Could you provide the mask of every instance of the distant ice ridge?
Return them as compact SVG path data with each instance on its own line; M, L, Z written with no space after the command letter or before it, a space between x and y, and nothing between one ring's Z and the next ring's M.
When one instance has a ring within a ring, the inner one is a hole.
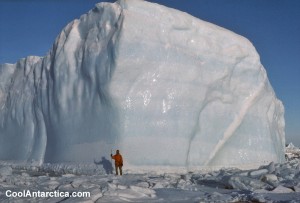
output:
M215 25L202 21L182 12L144 1L134 0L121 0L115 3L98 3L94 9L67 25L58 37L49 53L43 58L30 56L14 64L0 64L0 160L20 160L39 162L91 162L102 157L108 157L112 149L119 148L124 157L126 167L168 166L172 167L199 168L227 167L253 168L271 161L284 162L285 129L283 104L277 99L254 47L247 39Z

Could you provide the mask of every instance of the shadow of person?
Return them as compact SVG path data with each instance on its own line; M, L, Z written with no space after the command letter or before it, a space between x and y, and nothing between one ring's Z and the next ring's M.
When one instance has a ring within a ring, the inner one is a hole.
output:
M107 159L103 156L101 161L97 162L95 159L94 162L96 165L102 165L107 175L108 174L113 174L113 170L112 163Z

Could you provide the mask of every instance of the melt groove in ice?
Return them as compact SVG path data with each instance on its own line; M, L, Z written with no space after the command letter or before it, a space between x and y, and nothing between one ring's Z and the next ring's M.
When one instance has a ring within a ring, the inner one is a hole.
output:
M119 148L124 155L127 167L140 167L159 166L182 167L189 169L233 166L244 168L256 167L267 162L282 162L284 158L284 109L282 103L277 99L254 47L248 40L232 32L173 9L144 1L132 0L121 0L115 3L100 3L93 9L67 25L57 38L52 48L45 57L30 56L13 64L4 64L0 66L0 159L45 162L89 162L102 156L108 157L112 148Z

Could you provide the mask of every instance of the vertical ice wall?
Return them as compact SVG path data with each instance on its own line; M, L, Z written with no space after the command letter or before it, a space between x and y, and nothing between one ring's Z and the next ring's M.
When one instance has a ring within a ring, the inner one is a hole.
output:
M121 9L118 4L103 3L98 5L87 14L67 25L58 37L48 55L44 58L30 57L20 60L16 65L1 65L1 110L0 115L1 123L0 134L1 138L0 159L32 160L49 162L68 161L91 161L99 154L108 155L119 134L119 116L108 89L111 78L115 68L115 49L122 20Z
M122 0L114 4L104 3L99 4L87 14L69 24L58 37L48 55L43 58L31 57L21 60L16 65L5 64L0 67L0 159L33 160L50 162L71 161L89 162L95 158L108 155L111 148L120 148L126 158L126 166L180 166L192 168L197 167L226 166L249 167L271 161L281 162L284 158L284 130L283 105L276 97L254 47L248 40L227 30L195 18L185 13L144 1L132 0Z
M0 159L26 160L31 157L37 160L43 160L45 153L46 143L47 141L43 116L41 109L37 105L37 95L39 90L36 86L36 75L34 74L34 70L41 59L38 57L30 57L21 60L14 65L10 64L5 64L0 66L0 144Z
M260 62L258 54L252 44L246 39L227 30L192 17L187 14L146 2L138 1L123 1L124 20L118 51L117 68L112 80L111 91L114 96L122 106L124 126L121 136L123 149L127 154L134 165L164 165L196 167L201 166L249 166L258 165L266 161L282 161L284 149L284 128L283 107L280 101L276 99L274 92L268 81L266 73Z

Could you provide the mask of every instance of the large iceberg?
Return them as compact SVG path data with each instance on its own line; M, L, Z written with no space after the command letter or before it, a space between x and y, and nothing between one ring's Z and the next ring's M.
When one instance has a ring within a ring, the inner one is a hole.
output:
M57 38L52 48L45 57L28 57L19 61L15 64L4 64L0 66L0 159L45 162L89 162L102 156L109 156L111 149L120 149L127 167L169 166L186 168L235 167L254 167L266 162L283 162L285 139L284 130L284 109L282 103L277 99L254 47L247 39L228 30L198 19L182 12L156 4L138 0L121 0L115 3L100 3L93 9L67 25Z

